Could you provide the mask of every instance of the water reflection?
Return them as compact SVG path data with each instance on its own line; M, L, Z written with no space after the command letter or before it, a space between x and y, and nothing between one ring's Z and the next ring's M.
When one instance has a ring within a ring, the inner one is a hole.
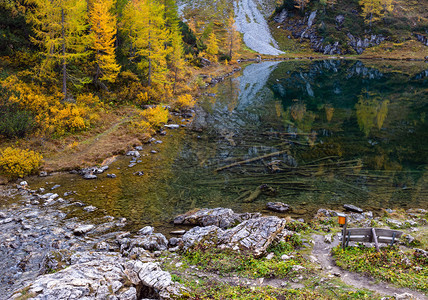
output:
M261 209L267 201L281 201L294 204L296 215L309 213L321 206L333 206L348 202L367 207L377 208L389 206L426 206L427 183L425 179L428 148L425 118L427 107L427 79L423 77L425 65L399 66L371 63L369 67L360 61L326 60L328 61L269 63L251 65L251 71L216 87L216 98L203 102L203 107L212 114L208 116L204 138L201 142L185 148L186 153L202 151L207 148L214 149L199 168L193 168L192 187L188 197L196 197L194 204L198 206L224 205L238 210ZM243 203L239 195L255 189L262 184L269 184L279 191L275 196L263 195L253 203ZM240 95L228 92L227 86L236 85L240 86ZM294 168L286 167L291 156L299 166ZM215 174L213 169L235 165ZM203 190L204 197L198 197L199 190ZM231 112L229 103L235 103ZM265 155L266 159L254 160Z

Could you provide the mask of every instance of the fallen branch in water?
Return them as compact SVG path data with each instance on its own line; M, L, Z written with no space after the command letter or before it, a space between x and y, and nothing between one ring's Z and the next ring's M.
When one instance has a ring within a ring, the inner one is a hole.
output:
M278 132L265 132L264 135L273 135L290 136L315 136L318 134L316 133L296 133Z
M218 172L226 169L241 165L247 163L257 161L262 159L279 155L283 154L288 152L288 150L282 150L284 151L280 151L272 153L257 157L241 161L224 166L216 169L214 172Z

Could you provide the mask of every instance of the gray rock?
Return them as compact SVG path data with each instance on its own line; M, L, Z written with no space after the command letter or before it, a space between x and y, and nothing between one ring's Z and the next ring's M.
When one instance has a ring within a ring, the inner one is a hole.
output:
M185 214L177 216L174 220L174 224L181 224L192 225L207 226L214 225L224 229L234 226L240 223L245 220L262 216L258 213L246 213L240 214L234 213L231 209L223 208L217 208L211 209L203 208L203 209L188 212Z
M336 25L339 27L341 27L343 24L345 20L345 17L342 15L338 15L335 17Z
M219 237L219 243L228 248L234 249L238 248L250 251L257 257L263 255L267 249L277 236L284 228L286 224L286 220L271 216L269 217L263 217L247 220L235 227L227 230Z
M50 189L53 190L58 188L62 185L57 184L55 185Z
M317 10L313 11L312 11L308 19L308 28L311 28L313 24L313 22L315 19L317 12Z
M177 246L182 239L176 238L174 237L170 239L168 245L169 243L169 246L173 247Z
M412 235L408 234L407 233L404 237L407 241L409 244L413 242L415 239Z
M281 12L274 17L274 21L278 23L284 23L284 22L287 18L288 17L288 13L286 9L283 9Z
M0 213L0 219L2 219L6 218L7 215L5 214L7 213L1 212Z
M41 171L39 174L40 177L47 177L48 175L49 174L45 171Z
M95 252L96 253L78 253L72 256L72 266L53 274L44 275L37 278L28 288L28 292L36 294L32 299L53 299L57 300L68 299L133 299L142 298L171 299L179 296L183 288L180 284L172 282L170 273L163 271L156 263L145 263L138 261L124 259L118 255ZM132 284L126 285L126 281ZM137 295L137 289L140 291Z
M236 250L241 249L252 252L257 257L264 255L267 249L270 245L284 229L287 220L272 216L270 217L261 217L244 221L235 227L225 230L213 225L206 227L195 227L188 231L183 237L184 248L188 248L196 244L203 242L209 245L218 246L221 248L226 248Z
M87 233L92 230L95 226L93 225L84 225L80 226L74 229L73 232L76 235L82 235Z
M398 228L402 228L404 224L403 223L403 222L396 220L388 218L389 219L386 219L387 224L391 226L397 227Z
M126 156L140 157L141 156L139 152L140 151L133 150L132 151L128 151L126 154Z
M289 210L290 210L290 206L281 202L268 202L266 205L267 209L277 212L285 212Z
M224 231L216 226L212 225L205 227L200 227L198 226L193 228L185 233L182 238L185 248L189 248L201 242L205 242L214 246L220 235L222 235Z
M93 174L84 174L83 177L84 179L89 180L93 179L97 179L97 176Z
M324 242L331 244L333 242L334 236L331 234L329 234L324 237Z
M90 205L91 206L88 206L82 209L88 212L93 212L97 210L98 208L94 206Z
M281 256L281 260L285 260L283 261L288 260L289 260L295 257L293 255L289 255L291 256L285 254Z
M121 246L120 247L121 252L125 254L131 252L133 248L139 247L150 251L162 250L160 251L167 250L168 241L164 235L160 233L150 233L150 229L145 229L146 234L139 235L132 238L125 238L118 241Z
M138 234L143 235L149 235L153 234L154 230L155 229L151 226L146 226L142 228L138 231Z
M117 177L116 174L107 174L107 178L112 178L113 179Z
M351 204L344 204L343 206L346 210L358 213L362 213L363 211L364 210Z
M180 127L178 124L167 124L163 126L170 129L176 129Z

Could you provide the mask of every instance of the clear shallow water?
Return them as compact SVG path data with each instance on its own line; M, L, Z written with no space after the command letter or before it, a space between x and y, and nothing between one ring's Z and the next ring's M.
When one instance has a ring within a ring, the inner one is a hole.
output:
M428 103L428 65L423 63L401 64L339 60L320 61L266 62L248 66L241 74L209 89L201 99L201 105L206 114L202 114L194 121L205 128L201 133L181 129L168 131L161 144L144 146L143 154L155 148L160 153L144 156L141 163L132 168L127 168L130 158L119 158L107 172L94 181L85 181L76 175L66 174L30 180L32 187L50 187L56 184L62 184L55 192L76 191L74 199L101 208L98 212L81 214L81 209L69 214L89 219L98 213L129 218L132 230L149 224L166 233L173 227L170 222L175 215L197 207L229 207L239 212L262 211L268 201L280 201L289 204L293 209L290 216L309 218L320 208L337 208L347 202L367 209L428 207L428 178L427 174L428 148L427 120ZM260 185L264 185L263 192L250 203L244 202ZM118 174L116 179L106 179L106 173ZM143 177L132 173L142 170L146 173ZM215 170L235 163L237 165L221 170ZM252 160L244 165L237 162Z

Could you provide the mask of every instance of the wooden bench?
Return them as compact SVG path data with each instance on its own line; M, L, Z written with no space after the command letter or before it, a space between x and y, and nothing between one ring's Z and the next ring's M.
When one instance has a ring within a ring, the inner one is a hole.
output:
M370 228L345 228L342 232L342 248L347 247L350 241L375 243L377 251L379 251L379 243L384 243L388 244L392 246L401 236L403 232L395 230L388 229Z

